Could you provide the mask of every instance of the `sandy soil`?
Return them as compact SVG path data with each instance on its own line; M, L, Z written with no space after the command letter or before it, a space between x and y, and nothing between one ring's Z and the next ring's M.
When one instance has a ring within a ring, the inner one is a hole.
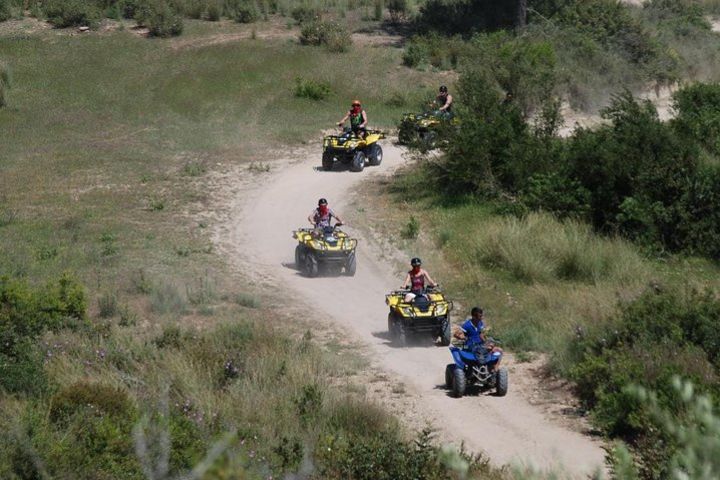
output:
M362 174L345 171L324 172L319 169L320 151L309 151L292 161L273 162L273 170L258 180L238 179L232 206L232 220L218 231L216 241L230 261L261 284L270 285L300 299L318 312L318 319L330 316L347 336L364 343L377 364L398 381L413 401L407 405L421 417L433 421L444 439L462 442L471 450L485 453L497 465L510 464L560 469L575 479L584 477L603 467L604 455L600 442L569 427L566 419L553 418L551 411L532 403L533 393L528 381L519 377L533 374L524 366L514 366L510 358L510 392L503 398L486 395L452 399L443 387L445 366L451 359L447 349L433 345L431 340L406 348L395 348L387 337L387 309L383 296L401 283L387 263L379 260L382 252L374 252L359 232L350 225L345 230L359 238L357 274L353 277L324 277L311 279L301 276L294 266L295 241L291 236L292 230L307 223L306 218L320 196L327 197L338 214L351 203L353 187L373 176L387 175L404 162L400 149L385 141L385 159L380 167L368 167Z

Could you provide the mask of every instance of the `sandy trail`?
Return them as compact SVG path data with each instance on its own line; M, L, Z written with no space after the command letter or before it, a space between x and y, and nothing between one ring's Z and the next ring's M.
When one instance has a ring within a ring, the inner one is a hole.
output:
M442 388L445 366L451 359L448 349L432 345L431 341L407 348L396 348L386 339L387 308L384 302L384 294L400 285L402 279L392 275L391 267L377 260L361 235L358 250L358 267L355 277L304 278L293 268L295 241L291 236L292 230L307 223L306 218L321 196L328 198L331 205L341 216L353 186L371 176L387 174L403 163L402 150L385 141L385 159L380 167L368 167L362 174L345 171L319 172L319 151L299 161L280 163L249 195L247 191L234 200L232 225L220 240L229 250L229 258L246 271L254 272L258 279L291 290L312 307L330 317L352 337L368 344L378 364L395 375L420 397L424 417L438 419L443 436L459 443L463 440L470 451L484 451L496 465L512 463L540 468L560 468L574 478L582 478L602 467L604 456L600 443L548 419L540 409L531 405L514 387L511 373L509 394L503 398L482 395L454 399ZM345 230L354 235L360 235L350 225Z

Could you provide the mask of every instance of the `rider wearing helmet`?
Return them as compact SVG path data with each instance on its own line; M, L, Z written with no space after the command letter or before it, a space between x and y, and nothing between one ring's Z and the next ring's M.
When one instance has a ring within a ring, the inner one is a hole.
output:
M439 93L436 98L435 103L439 106L438 111L450 114L452 110L453 97L448 92L448 87L442 84L439 88Z
M405 302L411 302L416 296L425 295L426 282L430 287L436 287L437 283L430 277L427 271L421 268L422 261L416 257L411 260L411 265L412 269L408 272L405 280L401 288L406 290L409 286L411 291L405 295Z
M326 227L330 227L331 225L332 218L336 219L338 224L342 224L342 221L339 216L328 207L328 201L324 198L320 198L318 202L318 207L312 211L307 220L317 229L321 230Z
M351 105L351 108L338 124L341 128L348 118L350 119L351 130L357 135L363 137L366 135L367 119L367 114L363 109L359 100L354 100Z

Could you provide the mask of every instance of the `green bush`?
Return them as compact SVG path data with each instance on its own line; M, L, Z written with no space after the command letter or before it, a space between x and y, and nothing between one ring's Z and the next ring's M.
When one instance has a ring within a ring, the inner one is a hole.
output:
M146 3L143 3L137 11L135 17L139 24L147 27L151 36L160 37L168 37L180 35L183 30L183 21L179 14L173 9L169 3L164 0L150 0Z
M42 386L44 379L42 372L43 355L34 343L45 331L56 331L66 328L76 328L85 321L87 305L83 288L71 277L66 275L62 277L56 282L51 282L41 289L33 290L26 283L6 277L0 277L0 344L4 346L0 353L0 387L12 392L25 391L35 391Z
M260 18L260 14L254 1L250 0L232 0L225 6L229 17L230 17L239 23L254 23Z
M655 288L622 307L621 316L591 332L582 332L573 347L578 362L570 371L571 377L576 381L580 398L593 412L596 421L611 435L630 441L639 457L643 478L666 478L668 458L673 454L673 444L663 443L667 450L659 448L666 433L638 400L624 387L633 384L656 390L658 404L663 408L676 409L679 399L676 391L671 388L672 378L679 376L693 381L703 392L720 392L717 372L720 341L715 325L720 315L720 302L714 294L692 292L680 294Z
M557 173L537 174L530 178L528 185L522 195L523 202L531 209L548 211L559 218L571 218L586 219L590 210L590 192L577 181L572 180L563 175Z
M517 2L513 0L490 1L464 0L428 0L421 5L416 27L418 31L429 30L451 35L456 34L469 35L474 33L515 27L518 19L517 12Z
M405 20L409 13L409 7L408 0L388 0L386 4L390 17L390 21L395 24L399 23Z
M93 28L97 26L101 17L101 11L92 3L85 0L49 0L44 4L43 11L49 22L58 28L62 28L74 26L88 26Z
M673 94L673 108L676 114L672 122L675 128L680 134L702 146L709 152L714 155L720 154L720 84L716 83L707 84L701 83L695 83L679 90Z
M352 44L352 40L350 34L346 28L339 23L327 21L314 21L302 25L300 36L300 41L302 45L325 46L330 52L343 52L348 50Z
M11 0L0 0L0 22L8 20L13 17L12 9ZM0 106L2 105L0 102Z
M107 415L124 420L128 417L134 418L134 407L126 392L115 387L96 383L84 382L78 382L63 388L52 397L49 415L50 420L55 423L66 423L70 417L77 415L81 417Z
M329 95L331 91L329 83L308 79L297 77L295 79L294 96L301 98L307 98L313 100L323 100Z
M321 12L315 7L311 6L307 4L297 6L292 9L291 14L292 18L299 24L303 24L318 21L321 19Z
M411 41L405 48L402 57L404 66L405 65L412 68L417 67L427 62L429 56L425 46L418 42Z
M423 36L416 36L412 38L406 47L403 53L403 63L409 67L415 67L426 64L445 70L457 68L461 59L468 51L467 44L459 37L446 38L435 34L430 34Z

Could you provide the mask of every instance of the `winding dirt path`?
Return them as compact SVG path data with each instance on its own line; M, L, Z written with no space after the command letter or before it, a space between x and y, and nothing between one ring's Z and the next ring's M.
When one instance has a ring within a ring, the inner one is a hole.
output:
M563 427L529 402L513 385L512 372L510 378L510 391L506 397L471 396L460 399L450 398L443 388L445 366L451 359L447 349L426 343L414 347L398 348L391 345L386 336L387 309L383 294L399 286L402 280L393 275L390 268L375 256L361 235L358 250L358 269L355 277L304 278L294 268L295 241L291 237L291 230L305 224L307 216L320 196L327 197L335 210L342 215L354 186L371 176L388 174L403 163L402 150L385 141L385 159L380 167L368 167L362 174L345 171L319 172L320 151L315 152L299 161L275 163L272 173L259 177L261 183L238 196L233 206L232 223L218 238L232 262L261 281L289 289L313 308L332 318L349 336L367 344L379 364L419 395L423 417L437 419L443 437L465 445L472 451L484 451L496 465L512 463L544 469L559 468L573 478L584 478L603 466L604 453L599 442ZM345 229L356 236L358 231L349 226Z

